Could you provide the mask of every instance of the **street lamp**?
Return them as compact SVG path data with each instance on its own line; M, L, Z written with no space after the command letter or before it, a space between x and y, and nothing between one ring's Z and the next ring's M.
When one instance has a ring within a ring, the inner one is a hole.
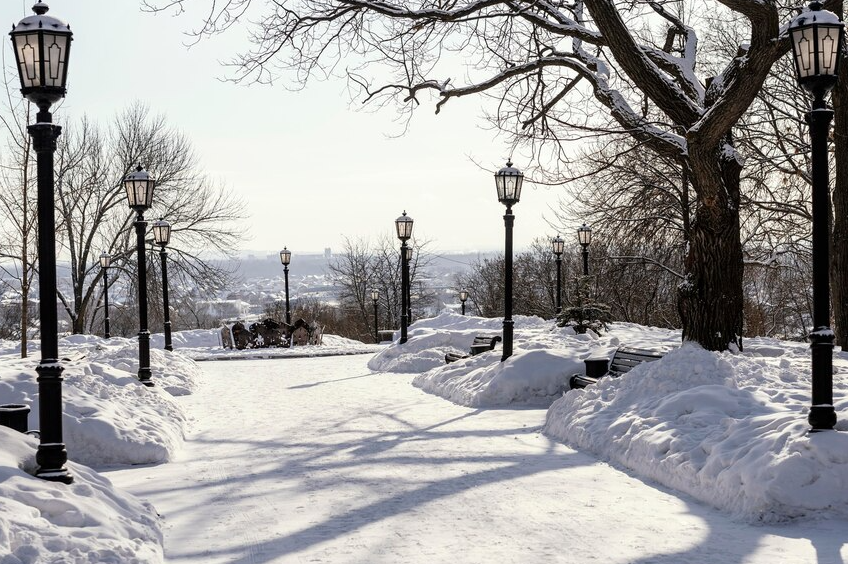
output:
M38 247L41 350L41 358L37 367L38 379L40 440L36 456L37 467L36 476L47 480L70 484L74 479L65 466L68 458L63 439L62 416L62 367L58 352L58 326L56 300L56 244L54 201L54 154L61 128L52 123L51 105L66 96L67 66L72 35L69 24L46 14L49 9L45 2L37 2L32 9L35 14L22 19L10 32L23 96L38 107L36 123L27 127L36 153L37 181Z
M401 242L401 271L402 279L401 296L402 300L401 309L401 337L399 343L404 345L407 341L407 330L409 314L408 298L409 276L407 256L407 241L411 238L413 227L413 219L407 215L405 210L402 215L396 219L395 223L397 235Z
M281 264L282 263L284 267L285 293L285 317L287 326L291 324L291 317L290 308L289 291L288 266L291 260L291 252L285 247L280 253Z
M469 294L467 290L464 289L459 292L459 298L461 302L461 314L464 316L466 312L465 309L465 303L468 298Z
M406 289L407 317L408 326L412 324L413 320L411 302L411 263L413 259L413 247L408 246L405 251L407 284Z
M577 229L578 241L582 248L583 272L583 276L588 276L589 272L588 263L588 248L592 239L592 229L584 223L582 226Z
M829 248L830 203L827 138L833 114L824 101L824 96L836 85L843 32L843 24L835 13L821 9L821 2L812 1L808 10L797 15L790 24L789 29L798 84L813 95L812 109L805 117L810 128L811 146L813 291L813 330L810 335L812 364L812 399L808 420L813 430L832 430L836 423L836 415L833 405L832 355L834 335L830 327Z
M100 264L103 276L104 296L104 338L108 339L110 338L109 317L108 285L108 269L111 263L111 257L108 253L104 252L100 256Z
M498 200L507 207L504 217L505 229L505 286L504 293L505 313L503 325L503 347L502 362L512 355L513 335L512 305L513 267L513 232L514 216L512 212L512 206L519 202L524 175L519 169L512 167L512 162L508 161L506 167L502 168L495 174L495 178Z
M552 251L556 258L556 266L557 270L556 275L556 315L558 316L562 311L562 292L561 277L562 255L563 255L565 242L558 234L556 237L551 240Z
M148 304L147 299L147 272L145 242L146 222L143 214L152 204L155 179L138 164L136 170L125 176L124 183L129 207L136 212L135 225L137 244L138 279L139 325L138 339L139 343L139 359L138 378L146 386L153 386L151 379L148 320L147 315Z
M370 295L373 302L374 312L374 318L375 342L379 344L380 342L378 326L378 309L379 291L376 289L372 289Z
M169 317L169 302L168 289L167 266L167 255L166 246L170 243L171 227L170 223L161 218L158 221L154 222L153 227L154 243L160 247L159 253L161 261L162 279L162 291L164 310L164 333L165 341L164 350L173 351L171 336L171 323Z

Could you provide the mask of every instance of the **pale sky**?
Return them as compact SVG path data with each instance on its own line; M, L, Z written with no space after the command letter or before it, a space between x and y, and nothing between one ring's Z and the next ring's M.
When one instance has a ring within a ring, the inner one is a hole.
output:
M198 15L175 16L140 13L138 1L48 0L52 15L70 23L74 36L69 72L68 94L60 111L73 118L85 115L103 122L138 99L190 137L205 171L242 195L246 203L245 237L241 250L274 251L286 246L296 252L316 252L328 247L340 251L343 237L371 237L394 232L394 220L405 210L415 221L414 235L431 239L433 251L504 249L503 207L497 200L492 173L477 167L472 159L493 171L504 165L509 148L484 126L481 97L450 101L436 117L433 105L422 105L405 136L391 138L402 131L393 109L356 111L361 104L350 101L344 80L312 81L303 92L290 92L280 83L274 86L239 85L221 81L228 71L219 64L247 45L238 31L187 47L184 32L200 24ZM516 251L527 246L535 237L556 235L546 221L563 190L526 184L520 202L514 207ZM35 0L4 0L0 5L0 21L6 21L7 29L30 12ZM7 61L11 55L10 45L4 45ZM515 166L525 168L517 156Z

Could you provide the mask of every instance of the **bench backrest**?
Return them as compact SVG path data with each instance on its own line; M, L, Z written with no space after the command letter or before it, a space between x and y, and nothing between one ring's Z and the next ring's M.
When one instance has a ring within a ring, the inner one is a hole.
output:
M501 341L502 337L499 335L479 335L475 337L475 338L471 346L474 347L487 346L493 349L496 343Z
M642 349L624 348L618 348L612 359L609 369L610 375L620 375L630 371L634 367L644 362L650 362L658 360L663 357L662 353L654 351Z

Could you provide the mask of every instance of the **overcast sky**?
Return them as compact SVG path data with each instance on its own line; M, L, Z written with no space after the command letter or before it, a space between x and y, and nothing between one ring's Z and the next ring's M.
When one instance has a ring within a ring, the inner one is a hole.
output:
M192 140L203 168L243 197L246 207L244 251L273 251L286 246L296 252L314 252L329 247L338 252L343 237L370 237L393 232L393 220L405 210L415 221L415 235L432 240L433 251L503 249L503 207L497 200L491 171L503 166L509 149L486 127L479 98L451 101L437 117L432 105L420 107L407 134L396 138L401 129L392 110L356 111L360 104L350 101L343 80L310 83L304 91L290 92L282 86L238 85L222 81L227 72L220 63L247 45L239 32L207 40L188 49L184 32L200 24L197 15L170 16L141 13L137 1L48 0L52 15L69 22L74 33L67 97L60 111L73 119L84 114L103 122L137 99L157 113L162 113ZM544 219L552 217L561 189L525 185L521 200L515 207L515 248L525 248L535 237L556 235ZM30 13L35 0L5 0L0 3L0 18L9 26ZM7 61L11 45L5 45ZM514 165L524 168L518 157ZM490 170L481 170L473 160Z

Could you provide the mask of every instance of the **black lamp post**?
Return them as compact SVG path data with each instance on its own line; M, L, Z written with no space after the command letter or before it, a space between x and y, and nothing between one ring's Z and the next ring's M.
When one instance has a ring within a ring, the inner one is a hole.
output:
M164 333L165 341L164 350L173 351L171 336L171 324L169 314L169 301L168 288L167 265L167 255L166 246L170 243L171 227L170 223L160 218L161 219L153 223L153 227L154 243L160 247L159 253L161 261L162 279L162 291L164 310Z
M469 294L467 290L464 289L459 292L459 298L461 302L461 313L463 316L466 314L465 307L465 303L468 298Z
M288 274L289 270L288 266L291 260L291 252L285 247L280 253L281 264L282 263L284 267L285 295L285 316L286 324L290 325L291 323L290 303L289 296L289 283Z
M100 263L103 275L104 297L104 338L109 339L110 337L109 316L108 285L108 269L111 263L111 257L108 253L104 252L100 256Z
M138 378L146 386L154 386L151 377L149 343L147 287L147 273L145 239L145 235L147 223L143 214L152 204L155 179L139 165L136 170L127 175L124 180L124 185L127 195L129 207L136 212L135 224L137 244L138 279L139 324L140 328L138 333L139 347L139 361Z
M399 343L404 345L407 341L408 311L408 298L409 274L407 260L407 241L411 238L413 227L413 219L407 215L405 210L402 215L396 219L395 223L397 235L401 242L401 274L402 278L401 297L402 301L401 308L401 337Z
M503 326L503 347L502 362L512 355L513 337L512 303L513 283L513 232L514 216L512 212L512 206L519 202L523 179L523 173L508 161L505 167L499 170L495 175L496 188L499 201L507 207L504 217L505 229L505 283L504 296L505 312Z
M558 235L553 239L551 241L552 251L556 258L556 316L562 313L562 292L561 277L562 257L564 250L564 240Z
M380 340L378 326L378 309L379 291L376 289L372 289L370 295L373 302L374 312L374 326L375 342L379 344Z
M411 302L411 265L414 255L412 246L407 246L405 253L406 274L407 280L406 292L407 314L407 320L408 326L412 324L413 320Z
M578 241L582 248L583 273L584 277L589 275L588 260L588 248L592 239L592 230L585 223L577 229Z
M798 84L813 95L812 109L805 116L810 127L811 145L812 204L813 304L813 330L810 335L812 363L812 399L808 420L813 430L832 430L836 423L836 415L833 405L832 355L834 336L830 326L829 252L830 201L827 138L833 111L827 107L823 97L836 85L843 32L843 24L835 13L821 9L821 2L812 1L808 10L796 16L789 27Z
M65 96L68 58L72 36L69 25L59 19L45 15L50 8L43 2L37 2L32 9L35 14L24 18L10 31L23 96L38 107L36 123L27 127L37 158L37 201L41 358L37 368L38 378L40 441L36 456L38 467L35 475L43 479L70 484L74 478L65 467L68 457L63 441L62 410L62 367L58 352L58 326L56 300L56 244L54 201L54 154L61 128L52 123L51 106Z

